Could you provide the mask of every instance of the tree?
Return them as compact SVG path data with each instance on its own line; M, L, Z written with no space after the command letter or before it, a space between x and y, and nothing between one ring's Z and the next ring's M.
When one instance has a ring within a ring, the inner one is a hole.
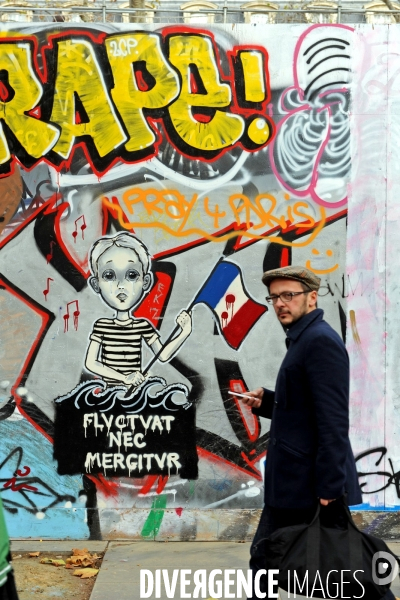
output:
M396 10L397 7L392 4L391 0L384 0L382 1L386 4L390 11L391 10ZM400 22L400 15L398 12L397 14L393 14L393 16L396 21L396 22Z
M145 21L145 12L141 10L140 12L130 13L129 18L129 22L144 23ZM130 8L141 9L145 9L145 0L129 0L129 6Z

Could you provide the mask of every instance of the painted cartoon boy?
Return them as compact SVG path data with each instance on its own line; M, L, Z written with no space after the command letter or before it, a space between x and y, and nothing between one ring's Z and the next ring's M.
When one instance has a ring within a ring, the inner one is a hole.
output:
M136 319L131 316L131 311L151 289L153 278L151 271L151 258L145 245L130 233L121 233L113 237L104 237L97 240L93 245L90 256L90 267L93 274L89 282L94 291L99 294L104 302L116 311L114 319L102 318L94 323L87 352L85 365L88 370L98 375L110 386L119 385L136 386L143 382L145 378L141 372L141 347L143 338L154 354L160 353L159 360L163 362L168 361L178 350L193 330L191 316L187 311L182 311L175 320L182 330L163 348L158 333L151 323L145 319Z

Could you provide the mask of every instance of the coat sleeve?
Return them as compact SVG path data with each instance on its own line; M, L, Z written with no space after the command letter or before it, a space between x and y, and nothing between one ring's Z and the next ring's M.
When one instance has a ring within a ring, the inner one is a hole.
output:
M275 392L264 388L264 393L261 405L259 408L252 408L253 414L270 419L272 419L272 414L274 403Z
M349 360L345 346L339 337L322 334L310 341L306 351L306 368L315 417L317 432L317 445L315 471L317 496L324 499L334 499L343 495L345 488L346 473L345 466L349 443L348 435L349 425Z

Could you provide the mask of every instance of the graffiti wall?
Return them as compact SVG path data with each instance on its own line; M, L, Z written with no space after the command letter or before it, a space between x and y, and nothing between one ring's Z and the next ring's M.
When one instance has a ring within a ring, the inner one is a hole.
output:
M396 256L398 211L395 190L397 174L396 104L398 28L336 25L221 25L205 30L192 27L115 25L70 28L20 25L2 32L0 39L0 358L0 489L12 536L49 538L244 539L252 535L262 505L263 475L270 421L257 417L233 395L261 385L272 388L285 350L283 330L265 303L266 289L261 282L262 271L291 264L304 264L323 279L318 301L328 321L347 342L352 362L351 434L364 492L364 509L389 511L399 507L398 397L396 269L389 256ZM373 529L374 517L363 516Z

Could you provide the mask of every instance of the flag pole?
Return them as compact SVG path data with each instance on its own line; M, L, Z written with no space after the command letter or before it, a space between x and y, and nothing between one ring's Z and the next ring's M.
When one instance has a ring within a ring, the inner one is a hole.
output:
M142 373L143 375L147 375L149 370L158 359L164 349L167 345L173 338L179 330L180 326L178 324L173 330L163 345L157 353L151 358L149 362L146 366ZM212 271L200 289L197 293L192 301L186 311L189 312L193 309L196 299L204 288L212 276L214 272L220 263L224 262L225 256L222 256L217 262ZM126 398L132 393L136 386L133 383L128 389L125 395Z
M167 339L159 350L150 360L146 366L142 373L145 377L147 375L150 369L155 363L159 358L161 354L165 348L172 340L180 329L180 325L176 325L172 332L170 334ZM128 397L132 393L136 386L133 383L126 392L125 397ZM188 313L193 309L194 303L194 299L186 310Z

